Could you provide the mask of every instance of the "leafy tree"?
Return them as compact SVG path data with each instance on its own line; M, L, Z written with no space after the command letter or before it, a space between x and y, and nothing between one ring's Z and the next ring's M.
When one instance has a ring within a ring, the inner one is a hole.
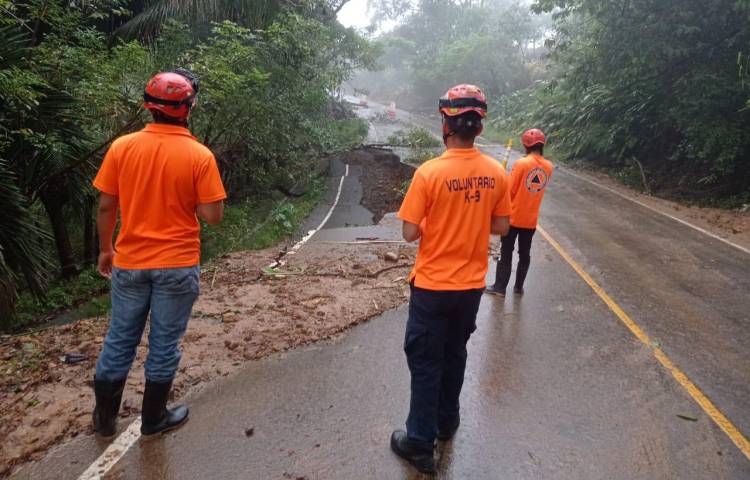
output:
M299 2L288 0L221 0L215 1L187 0L146 0L148 1L129 2L137 14L119 29L119 33L128 37L152 38L156 37L167 20L171 19L185 22L195 34L197 39L201 34L210 33L212 22L230 21L251 29L263 29L274 21L276 17L284 12L291 12L330 22L335 21L336 14L348 0L311 0Z
M356 83L374 85L373 94L384 99L397 99L411 107L433 107L435 99L453 85L460 83L474 83L483 87L491 98L497 98L527 86L537 77L531 63L539 57L542 45L540 40L545 22L539 17L533 17L528 7L512 0L461 1L446 0L422 0L418 2L397 2L385 1L372 3L376 20L402 16L402 21L393 31L383 35L381 42L385 53L381 60L383 70L374 74L365 73Z
M16 1L0 0L0 209L9 216L0 218L0 312L7 328L19 289L43 294L50 276L73 277L96 258L97 242L93 213L97 195L90 185L104 151L114 138L140 128L150 117L141 107L144 82L155 72L180 66L195 70L202 78L203 87L192 125L193 132L216 152L234 202L264 198L280 185L304 183L310 176L310 157L336 146L342 127L330 114L341 111L332 95L354 69L372 66L376 53L365 39L335 22L335 13L343 1L268 2L264 1L188 2L108 0L90 1L34 0ZM149 22L158 20L133 41L114 34ZM52 262L48 251L58 253Z
M536 11L555 12L556 24L550 81L505 103L513 125L537 125L552 131L554 144L562 148L564 154L605 166L635 172L642 169L650 187L672 195L709 199L737 195L750 199L750 162L749 113L746 108L747 94L737 76L737 55L750 44L749 10L747 1L719 0L714 2L637 0L612 3L589 0L539 0L535 6Z

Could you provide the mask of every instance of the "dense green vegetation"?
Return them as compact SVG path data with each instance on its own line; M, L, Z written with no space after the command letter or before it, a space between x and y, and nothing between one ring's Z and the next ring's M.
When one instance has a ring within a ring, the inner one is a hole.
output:
M39 305L61 306L77 302L77 285L87 283L86 278L71 281L94 262L98 251L94 219L96 192L89 186L108 144L119 135L140 128L149 118L140 105L144 82L157 71L186 66L201 77L202 91L191 125L192 132L216 153L229 194L238 211L247 212L255 205L277 205L279 192L304 191L311 180L313 159L346 143L359 143L363 130L361 123L350 119L332 94L354 69L372 66L376 52L365 39L338 24L334 16L342 2L319 0L288 1L242 0L209 2L165 0L107 0L80 2L46 0L0 1L0 211L0 329L17 325L16 306L19 292L35 294ZM277 217L285 232L291 214ZM52 298L43 299L53 281Z
M745 77L750 44L750 2L730 0L703 2L689 0L604 2L592 0L540 0L534 4L535 11L555 13L555 34L550 39L549 78L543 82L506 99L497 106L496 115L505 128L519 131L525 125L538 125L552 133L552 141L564 157L577 159L617 172L628 182L662 194L706 203L731 205L750 202L750 110L747 103L750 93Z
M270 194L267 199L249 198L241 202L228 205L225 210L224 220L219 226L211 227L203 224L202 249L202 259L204 263L229 252L265 248L273 245L293 234L300 223L318 203L322 188L321 179L313 179L301 197L287 197L278 191ZM98 274L94 266L90 266L72 279L54 279L48 283L44 296L38 296L29 291L22 292L18 300L16 316L16 326L24 326L60 317L73 320L106 315L111 307L108 291L110 282Z
M550 134L550 150L558 161L579 161L611 172L633 185L658 194L703 203L731 206L750 202L750 0L733 0L625 0L607 3L599 0L374 0L374 22L398 18L397 27L378 37L384 49L383 71L361 75L354 85L386 101L395 100L407 108L434 109L435 99L453 84L467 82L483 86L492 102L487 134L498 140L517 139L525 128L540 127Z
M201 77L203 88L191 127L197 137L215 151L233 203L223 230L206 230L207 253L268 244L305 210L296 194L310 190L312 162L323 153L360 141L366 130L334 96L355 69L362 72L352 85L406 109L435 111L435 100L455 83L476 83L485 89L492 104L486 134L503 141L533 126L547 131L554 160L587 162L647 191L697 202L729 206L750 203L750 0L618 0L372 0L373 42L338 24L335 14L347 0L98 0L94 1L0 0L0 303L0 329L15 325L19 292L24 312L79 303L79 283L96 292L87 277L98 252L95 224L96 193L89 184L109 143L119 135L140 128L149 117L141 108L142 85L155 71L187 66ZM258 221L271 227L259 237L249 233ZM383 34L378 27L391 19L397 26Z

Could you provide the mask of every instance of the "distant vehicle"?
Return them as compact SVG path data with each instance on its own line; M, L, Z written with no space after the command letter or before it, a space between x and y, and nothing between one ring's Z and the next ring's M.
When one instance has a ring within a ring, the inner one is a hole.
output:
M396 103L391 101L387 109L387 114L389 121L394 122L397 120L397 114Z

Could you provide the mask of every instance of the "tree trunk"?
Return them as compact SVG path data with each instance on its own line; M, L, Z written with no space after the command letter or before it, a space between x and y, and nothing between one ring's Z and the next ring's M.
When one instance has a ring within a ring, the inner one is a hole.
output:
M96 204L95 197L91 196L86 201L84 211L83 226L84 224L83 235L83 258L86 265L95 264L97 260L98 241L95 223L94 220L94 212Z
M15 283L9 275L0 272L0 331L6 332L11 330L14 325L15 317L15 307L17 299L17 291Z
M56 196L47 191L42 193L40 197L48 215L53 232L59 260L61 267L61 276L66 279L74 276L78 273L76 267L73 249L64 215L64 203Z

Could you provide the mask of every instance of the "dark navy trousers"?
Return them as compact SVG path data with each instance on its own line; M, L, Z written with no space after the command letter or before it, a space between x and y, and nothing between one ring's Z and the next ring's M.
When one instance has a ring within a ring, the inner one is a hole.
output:
M463 385L467 356L467 343L471 335L476 329L476 318L483 290L449 291L435 291L422 289L412 285L404 347L411 376L411 395L410 410L406 423L408 438L419 448L431 451L439 428L451 426L459 416L459 397Z

